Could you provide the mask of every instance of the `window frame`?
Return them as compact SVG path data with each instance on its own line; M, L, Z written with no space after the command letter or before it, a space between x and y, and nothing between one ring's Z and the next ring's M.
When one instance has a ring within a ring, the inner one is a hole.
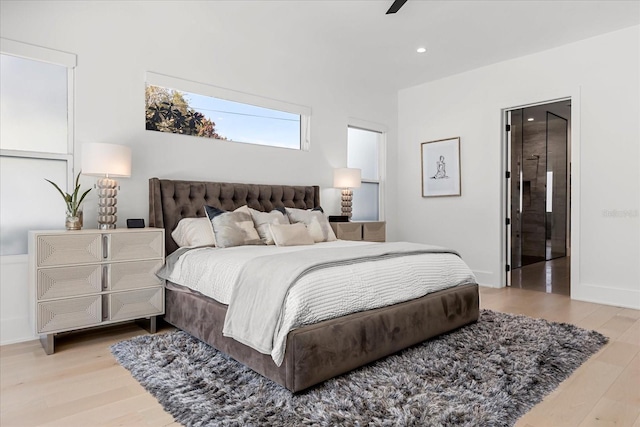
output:
M378 184L378 221L385 221L385 217L386 173L386 153L387 129L384 125L355 118L349 118L347 126L347 148L348 146L348 129L352 128L365 131L374 132L380 134L380 138L378 148L378 180L368 179L362 179L362 183L371 183Z
M0 54L18 57L29 60L43 62L67 68L67 148L66 153L56 153L41 151L32 151L8 149L0 149L0 157L12 157L28 159L39 159L61 161L65 161L67 174L66 187L67 192L73 186L74 174L74 120L75 114L74 103L75 93L74 76L77 63L77 55L52 49L8 39L0 38ZM16 254L14 255L4 255L1 257L22 256L26 254Z
M310 147L310 134L311 108L305 106L233 90L220 87L208 84L161 74L156 72L146 71L145 85L151 85L163 87L168 89L187 92L255 106L295 114L300 116L300 146L298 149L265 144L257 144L249 142L237 141L228 141L230 142L264 146L262 147L281 148L290 150L305 151L309 151Z

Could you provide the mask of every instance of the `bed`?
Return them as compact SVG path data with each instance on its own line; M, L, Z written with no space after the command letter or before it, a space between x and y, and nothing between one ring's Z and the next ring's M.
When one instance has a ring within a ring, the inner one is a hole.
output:
M294 329L286 335L286 347L281 365L277 365L269 354L264 354L238 341L223 335L222 331L229 306L202 294L188 290L177 284L167 282L165 321L205 342L293 392L297 392L433 337L476 321L479 315L478 284L470 283L430 293L424 296L389 306L354 313ZM231 211L244 205L256 210L268 212L276 208L314 209L320 206L319 186L260 185L214 182L171 180L151 178L149 182L149 222L151 227L165 228L167 255L179 249L171 234L181 219L205 216L204 205Z

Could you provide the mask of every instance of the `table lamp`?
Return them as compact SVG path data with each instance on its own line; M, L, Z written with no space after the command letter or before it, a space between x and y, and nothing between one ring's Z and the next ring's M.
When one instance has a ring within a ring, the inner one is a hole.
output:
M97 182L98 200L98 229L115 229L117 220L117 200L118 184L114 177L131 177L131 148L126 146L102 143L86 143L82 145L82 174L87 175L100 177Z
M351 168L336 168L334 171L334 182L333 186L336 188L342 188L342 200L341 204L342 208L342 216L346 216L350 219L352 215L352 204L353 194L352 189L361 187L361 169Z

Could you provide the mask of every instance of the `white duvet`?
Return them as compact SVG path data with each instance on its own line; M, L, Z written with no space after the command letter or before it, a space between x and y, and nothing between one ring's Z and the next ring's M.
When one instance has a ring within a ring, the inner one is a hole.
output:
M275 363L280 366L284 357L286 337L291 330L307 325L361 311L368 310L417 298L438 290L475 282L475 277L465 263L456 255L448 253L436 253L389 259L373 262L367 262L319 270L304 276L291 287L285 299L281 326L273 339L273 348L271 355ZM271 246L242 246L230 248L204 248L194 249L182 254L164 276L167 280L194 290L225 304L229 304L233 288L244 265L254 257L279 253L290 253L295 256L295 252L334 247L352 247L355 252L359 246L373 244L369 242L339 241L305 246L281 247Z

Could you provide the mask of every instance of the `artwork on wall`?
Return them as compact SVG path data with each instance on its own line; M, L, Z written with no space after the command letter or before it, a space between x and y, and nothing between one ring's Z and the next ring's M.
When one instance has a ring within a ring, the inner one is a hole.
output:
M455 196L461 196L460 144L460 137L449 138L421 143L422 181L422 197Z

